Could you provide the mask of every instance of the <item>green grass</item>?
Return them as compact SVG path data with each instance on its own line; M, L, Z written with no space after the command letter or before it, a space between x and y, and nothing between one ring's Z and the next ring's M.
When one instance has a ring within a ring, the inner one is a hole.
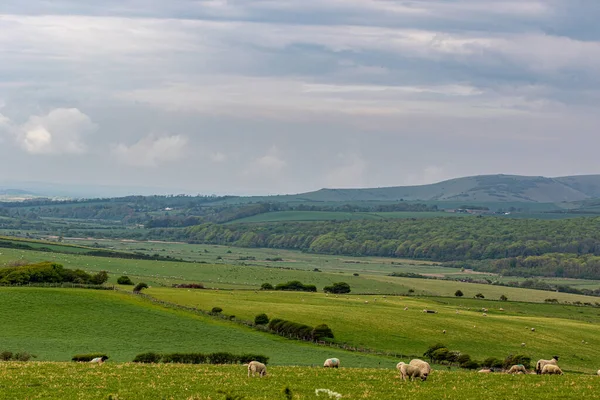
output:
M31 288L0 288L0 314L2 318L2 339L0 349L16 352L25 351L37 355L39 360L67 361L75 354L98 352L107 353L113 361L131 361L136 354L149 351L164 352L207 352L226 351L234 353L257 353L269 356L271 364L312 365L322 363L326 358L334 356L344 359L356 367L365 366L393 365L393 359L346 352L282 338L271 334L259 332L232 322L219 320L185 311L163 308L137 296L102 290Z
M158 288L150 288L147 293L158 298L171 302L207 309L218 306L226 312L251 321L255 315L265 312L270 318L282 318L310 325L325 323L332 328L337 341L383 351L393 351L405 354L421 354L431 345L441 341L451 349L467 353L479 360L489 357L503 358L510 354L528 354L532 359L547 358L558 353L561 358L561 367L588 372L596 371L600 365L600 338L597 333L600 320L599 308L450 298L418 298L353 295L327 296L323 294L239 291L223 292ZM438 314L423 314L422 309L435 309ZM481 310L486 307L488 316L484 317ZM537 331L531 332L530 327L535 327ZM527 347L520 347L524 341Z
M418 400L444 399L455 400L489 400L523 398L536 399L597 399L598 376L557 376L478 374L474 372L457 372L435 371L426 382L402 382L393 369L332 369L297 367L269 367L267 378L248 378L244 366L202 366L169 364L155 365L116 364L109 362L102 366L74 363L0 363L0 384L6 399L36 398L70 400L75 399L107 399L110 394L113 399L227 399L220 391L227 391L233 396L240 396L244 399L284 400L283 388L290 387L294 399L328 399L325 395L316 396L315 389L326 388L341 394L343 399L367 399L394 400L406 398Z

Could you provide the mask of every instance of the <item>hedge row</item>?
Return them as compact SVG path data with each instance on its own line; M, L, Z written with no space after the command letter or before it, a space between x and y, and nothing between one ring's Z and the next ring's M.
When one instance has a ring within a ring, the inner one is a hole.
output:
M268 328L272 331L280 335L304 340L317 341L326 338L334 338L333 332L331 330L327 325L323 324L314 327L286 320L276 318L271 320L268 325Z
M238 355L226 352L206 353L171 353L163 354L151 352L139 354L132 361L138 363L171 363L194 364L244 364L253 361L258 361L267 364L269 357L262 355L249 353Z

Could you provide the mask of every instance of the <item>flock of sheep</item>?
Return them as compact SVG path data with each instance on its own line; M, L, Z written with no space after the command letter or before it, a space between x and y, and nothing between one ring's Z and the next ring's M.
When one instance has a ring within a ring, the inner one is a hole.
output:
M412 359L409 364L400 361L396 366L403 380L409 379L411 380L419 378L425 381L431 372L430 364L420 359ZM563 373L558 364L558 355L549 360L541 359L537 361L535 370L536 374L551 375L562 375ZM265 376L267 372L265 364L256 361L252 361L247 364L248 370L248 377L258 374L260 377ZM511 374L528 374L527 368L520 364L516 364L505 372ZM324 361L324 368L339 368L340 364L340 360L336 358L330 358ZM490 373L495 371L490 368L477 371L480 373ZM600 370L598 370L596 375L600 376Z

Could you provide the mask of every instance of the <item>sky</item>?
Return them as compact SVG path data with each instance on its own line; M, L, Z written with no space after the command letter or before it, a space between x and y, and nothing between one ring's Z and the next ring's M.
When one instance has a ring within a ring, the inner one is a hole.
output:
M148 187L193 194L263 194L296 193L324 188L373 187L425 184L455 177L495 173L554 176L600 173L597 152L600 145L600 1L591 0L55 0L1 0L0 5L0 183L31 181L64 185L113 186L128 188Z

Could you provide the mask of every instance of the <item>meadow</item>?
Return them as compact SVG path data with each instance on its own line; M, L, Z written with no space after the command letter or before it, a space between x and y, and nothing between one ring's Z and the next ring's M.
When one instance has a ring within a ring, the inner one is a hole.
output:
M434 371L426 382L402 382L394 369L341 368L337 370L303 367L268 367L268 375L263 378L248 378L244 366L209 366L166 364L155 365L117 364L109 362L103 365L96 366L84 363L28 363L0 362L0 389L6 399L33 399L37 398L69 400L73 399L185 399L189 400L254 399L272 400L301 399L326 399L330 397L322 393L317 396L315 389L328 389L342 395L341 399L365 399L396 400L400 398L420 399L489 400L521 398L568 399L597 399L598 376L571 375L557 376L479 374L472 372L456 372ZM291 392L289 397L282 392L288 387Z
M140 297L108 290L63 289L49 288L0 288L0 313L3 321L0 351L28 352L37 356L37 360L68 361L73 355L100 352L107 353L112 361L132 361L136 354L150 351L161 352L199 352L206 353L224 351L237 354L246 353L263 354L270 357L269 364L298 365L321 365L326 358L334 356L346 360L350 365L367 367L394 366L394 359L348 352L285 339L275 335L259 332L245 326L189 312L162 307Z
M150 288L146 294L170 302L208 310L215 306L220 306L225 314L234 314L237 318L252 320L258 313L265 313L271 318L280 318L310 325L325 323L334 331L336 342L347 343L354 347L404 354L421 355L431 344L442 342L451 350L458 350L480 361L488 357L504 358L510 354L525 354L536 360L553 355L560 355L560 364L564 369L590 373L600 369L600 339L597 334L600 315L598 308L559 305L432 297L333 295L289 292L215 291L157 288ZM422 309L434 309L438 314L423 314ZM487 308L487 316L483 316L482 308Z

